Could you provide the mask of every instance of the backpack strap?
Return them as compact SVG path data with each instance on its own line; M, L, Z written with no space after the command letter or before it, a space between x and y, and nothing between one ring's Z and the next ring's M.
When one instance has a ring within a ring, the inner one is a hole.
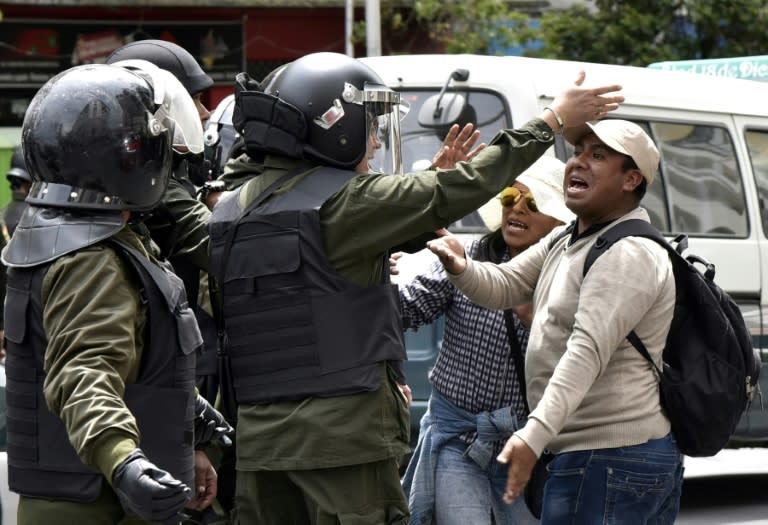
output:
M660 379L662 372L655 363L651 357L647 349L639 337L633 329L627 336L627 338L629 341L646 360L652 365Z
M598 257L607 251L618 241L627 236L640 236L652 239L663 246L668 245L667 241L659 231L653 225L646 221L639 219L631 219L619 223L599 235L596 241L589 251L586 258L583 270L583 276L585 276Z
M548 247L549 250L553 250L552 249L556 243L565 237L571 235L573 230L575 226L575 221L569 225L565 229L553 237L550 241Z
M606 252L614 244L623 238L629 236L638 236L651 239L669 251L672 258L672 253L679 255L687 248L687 239L686 235L680 235L675 239L676 247L671 246L664 236L649 222L639 219L631 219L619 223L602 233L588 252L583 269L583 276L586 276L589 270L599 256ZM633 329L627 336L628 340L653 367L660 377L662 372L653 361L647 349Z
M595 260L619 240L628 236L638 236L648 238L655 241L669 252L671 257L675 257L675 254L683 257L683 252L688 249L688 237L684 234L678 234L670 243L655 226L648 222L640 219L631 219L619 223L600 235L588 253L583 270L583 275L585 277ZM714 280L715 274L715 266L697 255L688 255L685 259L692 263L698 263L704 266L704 277L710 280ZM558 236L555 241L560 238L562 236Z

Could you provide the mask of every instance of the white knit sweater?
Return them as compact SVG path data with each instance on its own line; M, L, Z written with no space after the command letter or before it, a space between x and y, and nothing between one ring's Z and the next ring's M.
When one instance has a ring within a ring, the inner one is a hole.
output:
M582 277L585 258L600 232L577 239L572 245L568 235L549 246L563 228L557 228L544 239L507 263L500 265L470 261L466 270L450 279L471 299L486 308L501 309L532 301L534 310L525 367L529 402L532 412L526 425L516 433L539 455L545 448L558 452L629 446L662 437L670 431L670 423L661 410L657 378L647 362L626 338L631 330L636 332L658 365L672 318L675 298L675 284L671 263L665 250L653 241L637 237L625 237L597 259L586 277ZM624 220L636 218L648 220L647 211L637 208L606 227Z

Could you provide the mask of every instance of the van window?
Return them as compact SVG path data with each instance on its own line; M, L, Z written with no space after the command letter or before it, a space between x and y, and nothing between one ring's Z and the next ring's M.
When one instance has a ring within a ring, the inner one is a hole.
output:
M659 171L642 202L642 206L648 211L652 223L664 233L671 234L685 233L691 236L726 237L746 237L749 232L744 191L732 139L726 128L708 125L633 120L652 137L659 150L661 158ZM768 172L764 172L764 185L768 192ZM572 154L573 148L567 145L565 149L568 156ZM764 167L768 170L768 156Z
M429 98L439 94L439 89L432 90L401 90L403 97L410 105L409 113L401 123L403 163L405 173L426 170L431 164L433 158L441 146L447 130L433 129L420 126L418 116L424 102ZM445 94L457 93L463 96L468 105L468 110L462 117L475 124L481 133L478 143L488 143L499 130L511 127L511 120L508 109L502 98L496 93L486 91L468 90L456 90L450 89ZM476 211L450 226L450 230L455 233L475 233L488 231Z
M764 236L768 236L768 131L750 130L745 131L745 139L749 153L749 157L754 175L759 201L759 207Z
M650 122L651 134L661 154L661 176L659 181L666 195L666 204L670 221L667 229L668 233L684 233L694 235L747 237L748 227L744 191L732 139L726 128L708 125ZM649 201L651 205L665 204Z

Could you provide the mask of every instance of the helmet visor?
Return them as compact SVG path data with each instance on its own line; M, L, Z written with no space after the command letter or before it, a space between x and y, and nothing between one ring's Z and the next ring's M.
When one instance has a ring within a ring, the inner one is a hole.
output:
M202 153L204 148L202 124L194 102L187 91L178 79L168 71L164 70L145 60L132 59L116 62L112 65L144 73L150 80L154 93L154 102L159 106L150 118L150 129L156 134L163 133L167 128L173 130L173 147L180 152L191 152L195 154Z
M235 99L234 94L230 94L221 101L208 120L204 134L205 152L204 150L205 159L211 162L214 178L218 177L223 171L234 143L239 135L233 125L232 121Z
M366 83L363 98L366 117L366 130L367 134L366 153L357 171L370 173L393 174L402 174L402 152L400 128L400 121L408 113L409 107L407 103L401 99L400 94L384 86Z

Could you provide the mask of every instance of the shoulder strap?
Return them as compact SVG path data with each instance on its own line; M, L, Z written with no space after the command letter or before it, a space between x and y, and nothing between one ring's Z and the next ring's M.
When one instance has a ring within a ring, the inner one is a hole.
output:
M668 245L667 241L659 231L653 225L646 221L639 219L631 219L619 223L599 235L595 243L588 252L583 269L583 275L585 276L598 257L604 253L618 241L627 236L640 236L652 239L663 246Z
M289 171L281 177L274 181L255 198L243 211L237 221L238 224L242 217L259 206L277 190L289 181L300 174L312 171L314 168L307 169L306 167L301 167L301 168Z
M519 340L517 338L511 308L503 311L511 351L515 364L515 369L520 387L520 391L525 405L526 411L530 413L527 397L527 392L524 371L524 359Z
M572 234L573 228L575 227L575 223L571 223L562 231L553 237L550 241L548 248L551 250L557 242L566 237Z
M619 223L602 233L588 252L583 269L583 276L586 276L589 270L599 256L606 252L614 244L623 238L629 236L638 236L652 239L667 250L671 257L678 255L687 248L687 239L686 235L680 235L675 239L677 248L671 246L659 230L650 223L640 219L631 219ZM652 359L647 349L633 329L626 337L629 341L638 351L654 368L660 377L661 372Z

